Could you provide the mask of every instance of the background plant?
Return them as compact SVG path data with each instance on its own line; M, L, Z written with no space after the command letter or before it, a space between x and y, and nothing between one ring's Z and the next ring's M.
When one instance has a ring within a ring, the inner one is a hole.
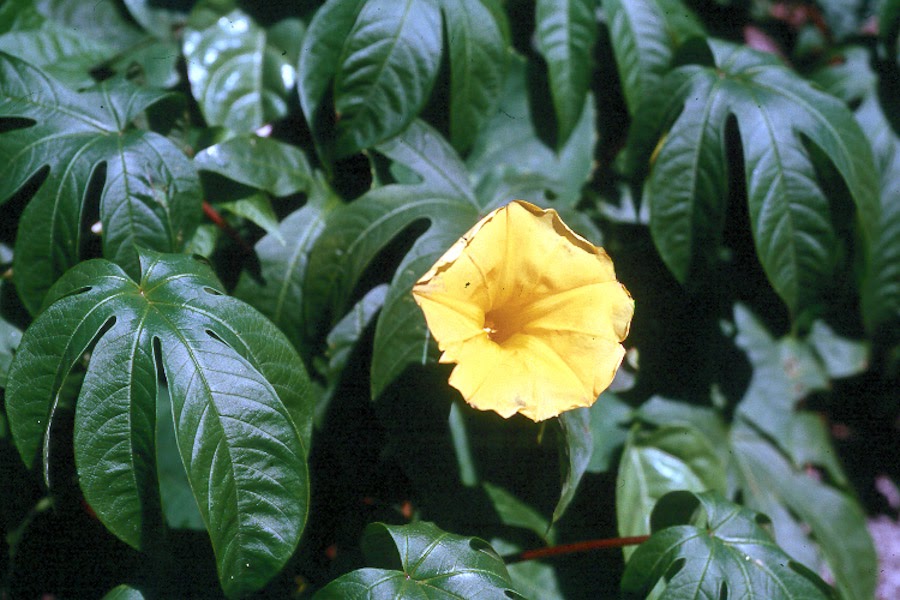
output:
M778 584L788 597L828 597L824 574L842 599L872 598L878 569L865 514L898 511L875 488L876 478L896 487L898 340L900 313L899 3L634 0L339 0L277 3L9 0L0 6L0 373L4 409L0 418L0 520L6 533L0 587L5 596L118 597L346 597L363 590L390 598L438 577L437 593L487 597L569 598L673 594L686 579L719 598ZM595 405L540 424L472 411L451 388L410 290L417 278L481 216L516 197L556 209L573 229L608 250L637 305L625 367ZM576 552L578 542L618 547L653 536L635 549ZM670 588L639 566L662 558ZM745 572L735 566L751 558L765 569ZM704 560L715 567L705 579L697 575Z

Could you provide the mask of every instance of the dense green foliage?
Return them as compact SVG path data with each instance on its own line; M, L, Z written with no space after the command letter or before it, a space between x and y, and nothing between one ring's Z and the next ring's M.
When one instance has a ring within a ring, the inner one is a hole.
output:
M878 567L865 513L883 510L873 484L876 474L900 481L896 459L900 357L900 1L776 2L760 0L342 0L255 3L232 0L6 0L0 6L0 522L6 534L0 561L0 597L58 597L533 598L666 597L873 598ZM410 288L480 217L515 198L556 209L573 230L607 249L637 305L625 363L597 403L539 424L472 410L451 386ZM571 544L599 539L614 549L580 553Z

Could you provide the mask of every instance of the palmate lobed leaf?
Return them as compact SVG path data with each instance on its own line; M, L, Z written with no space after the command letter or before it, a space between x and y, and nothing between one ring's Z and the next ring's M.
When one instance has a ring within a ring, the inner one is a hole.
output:
M711 442L698 428L680 425L667 425L650 432L635 430L631 431L621 456L616 485L616 511L618 534L625 537L650 534L650 515L653 507L665 494L675 490L685 490L695 492L714 490L724 494L726 490L726 478L724 466L717 455ZM632 549L625 548L626 559L631 553Z
M388 599L393 598L416 599L455 599L464 598L474 600L522 598L512 588L510 577L502 560L488 543L477 538L466 537L445 532L429 522L418 522L400 527L375 522L367 527L363 539L363 549L367 559L379 567L359 569L338 578L317 593L314 600Z
M634 115L646 94L650 94L671 66L672 58L679 45L692 36L700 36L704 34L702 27L691 12L678 0L604 0L603 7L607 17L612 45L622 83L622 89L630 114Z
M82 224L89 182L100 165L106 164L106 178L100 200L100 219L107 234L103 239L103 253L135 277L139 271L137 245L160 251L179 251L196 226L200 216L200 187L196 172L190 161L171 141L154 132L133 129L128 125L139 113L164 97L165 93L139 89L129 84L103 84L96 90L77 94L19 58L0 53L0 118L28 119L30 125L0 134L0 203L4 202L46 167L50 170L21 215L17 234L14 261L15 281L20 298L28 310L35 314L52 283L67 269L77 263L81 255Z
M849 600L867 600L874 597L877 581L877 556L866 526L865 514L851 495L814 479L793 464L771 444L745 423L740 422L732 428L730 446L732 450L734 473L744 492L743 498L746 506L755 510L765 510L773 521L775 538L783 549L799 560L812 554L807 535L814 538L827 562L842 598Z
M556 152L541 141L536 130L535 122L536 118L529 101L526 67L527 63L522 57L514 54L510 62L499 107L475 138L474 144L466 160L466 165L476 186L479 203L487 209L496 208L514 198L520 198L540 204L544 198L555 197L554 205L560 212L572 208L581 200L581 189L589 179L594 168L594 150L597 140L597 117L592 93L586 96L579 121L565 144ZM580 227L584 222L576 222L575 211L563 212L563 218L585 236L591 230Z
M659 499L651 517L653 533L650 539L637 548L627 566L620 586L627 597L645 597L658 581L664 581L663 597L675 600L694 600L698 598L765 598L769 600L813 600L830 598L828 587L812 572L791 560L774 542L761 525L768 521L764 516L729 502L714 492L696 493L676 490Z
M355 0L343 2L333 0L324 4L313 19L303 45L298 68L300 102L322 156L328 160L338 159L384 142L407 128L424 108L438 75L444 48L449 66L449 126L453 146L462 153L469 149L481 127L493 116L502 93L508 55L508 24L503 10L479 0Z
M805 340L790 336L775 340L746 308L739 304L735 308L736 344L746 352L753 369L753 376L741 401L735 411L737 418L731 428L728 441L731 475L742 490L745 504L750 508L766 512L774 525L775 540L794 558L814 567L824 556L843 597L862 600L873 596L876 580L874 569L876 558L860 506L843 488L847 481L832 446L826 424L817 414L796 408L796 404L812 392L830 387L829 379L853 374L851 357L860 353L866 356L865 348L827 333L824 323L816 322L810 335ZM827 485L810 477L804 470L811 465L823 469L835 485ZM840 369L834 371L832 353L835 349L843 353ZM810 541L810 537L818 542L818 550Z
M437 76L441 52L441 20L439 8L434 0L354 0L347 2L331 0L320 8L311 22L303 44L298 67L300 101L306 118L326 157L340 158L385 141L408 126L423 107ZM320 111L334 109L334 140L320 125L333 119ZM322 105L329 87L332 92L334 107Z
M72 88L87 88L97 83L93 76L100 72L135 75L152 87L168 88L177 84L179 77L176 67L178 48L163 29L148 28L143 33L128 20L122 6L113 0L97 0L91 4L67 2L63 0L45 0L39 1L4 1L0 19L0 50L20 57Z
M247 273L242 273L234 294L259 310L278 326L306 360L312 360L303 315L303 281L310 250L324 227L327 216L341 203L320 174L313 171L304 153L296 147L273 139L253 136L239 136L209 147L197 154L193 161L199 170L212 172L278 197L306 192L307 204L285 217L279 224L267 223L267 235L258 241L254 248L260 263L260 278L256 279Z
M882 212L873 246L867 275L862 294L864 323L870 333L896 331L896 325L900 320L900 241L900 158L900 137L892 127L885 112L886 108L881 106L874 95L868 95L857 110L856 117L872 144L880 177L881 203Z
M277 328L256 311L224 293L209 267L189 256L140 251L142 279L135 283L116 265L100 259L85 262L70 270L50 291L45 309L26 332L12 366L5 404L14 441L23 459L30 464L39 446L47 447L60 385L78 359L95 340L75 415L75 460L85 497L103 523L116 535L137 549L153 544L159 532L159 505L154 458L157 376L166 376L178 449L200 513L211 536L221 583L229 597L259 588L279 570L294 551L305 522L309 494L306 453L311 434L312 406L308 379L300 359Z
M834 252L837 235L828 200L819 184L804 139L826 153L845 182L856 207L858 220L868 244L873 240L880 216L871 147L849 111L836 99L810 86L770 57L742 47L711 40L710 48L716 66L687 65L676 69L666 76L638 111L629 134L629 167L636 172L649 156L651 171L644 184L644 201L651 205L651 233L665 263L682 283L697 269L697 262L715 254L722 232L728 181L724 134L727 118L734 114L741 135L751 228L761 264L776 291L794 315L818 300L829 283L837 257Z
M304 287L307 322L312 334L321 334L337 321L348 308L355 286L378 253L406 228L423 220L430 220L430 226L414 243L397 268L376 326L372 367L372 394L375 399L409 364L426 364L429 350L429 338L424 318L409 292L413 284L453 242L477 221L479 211L465 168L448 143L428 125L417 121L401 135L378 148L380 152L410 168L422 178L422 182L414 185L394 184L374 189L355 201L334 211L310 254Z

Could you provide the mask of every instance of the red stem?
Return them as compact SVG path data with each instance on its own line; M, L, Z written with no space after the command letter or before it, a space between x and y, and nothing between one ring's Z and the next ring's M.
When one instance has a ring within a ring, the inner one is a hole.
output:
M616 548L643 543L649 536L612 538L584 541L544 548L528 550L504 557L505 564L510 564L525 561L601 549Z
M249 255L253 255L253 250L249 245L239 234L221 215L211 204L204 200L202 203L203 212L210 221L228 235L234 242L238 244L245 253Z

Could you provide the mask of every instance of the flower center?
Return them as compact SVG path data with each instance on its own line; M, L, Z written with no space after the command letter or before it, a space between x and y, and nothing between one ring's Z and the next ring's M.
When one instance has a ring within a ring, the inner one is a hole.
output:
M500 345L517 332L517 329L514 321L509 314L499 310L495 310L486 314L483 329L491 340Z

